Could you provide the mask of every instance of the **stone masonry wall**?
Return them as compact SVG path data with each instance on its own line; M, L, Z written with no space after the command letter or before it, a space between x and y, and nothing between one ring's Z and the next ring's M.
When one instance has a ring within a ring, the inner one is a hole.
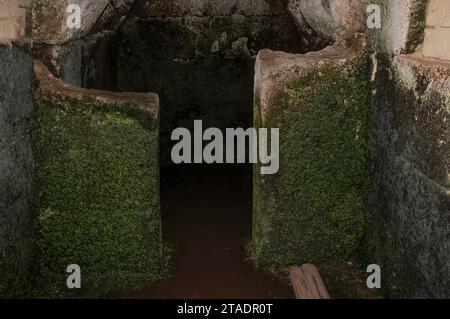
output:
M450 153L450 147L448 119L450 115L450 65L430 62L413 56L398 56L391 62L381 55L379 59L376 80L377 92L374 98L375 111L373 133L375 166L374 175L376 213L372 225L376 237L378 261L383 270L385 287L391 297L438 298L450 298L450 248L448 239L450 235L450 198L448 173Z
M386 21L381 30L371 30L370 39L376 48L372 75L375 85L373 101L374 105L374 119L372 131L374 154L374 194L375 212L371 224L375 237L377 260L384 274L383 285L390 297L437 298L448 298L450 294L450 249L448 239L450 235L450 202L449 181L450 135L448 123L450 108L450 63L435 58L446 58L448 41L439 34L442 30L445 34L449 29L434 26L445 26L449 10L444 9L449 1L428 1L428 9L422 0L384 1L382 21ZM425 25L425 41L422 52L421 47Z
M319 45L315 41L318 37L304 33L300 30L287 10L287 1L261 0L194 1L182 0L159 1L137 0L120 31L121 43L118 55L118 89L123 90L149 91L159 93L161 100L161 134L163 162L170 162L170 134L177 127L191 127L194 119L203 119L205 127L246 127L252 125L252 97L255 57L260 49L268 48L296 53L302 53Z
M21 37L25 35L27 30L27 8L29 8L31 4L31 0L0 0L0 39L16 39Z
M31 145L31 120L33 109L32 91L34 78L32 58L29 49L18 44L4 45L0 43L0 181L0 296L15 296L21 294L28 282L28 268L30 264L30 242L32 238L32 227L31 198L34 163Z
M426 57L450 60L450 1L446 0L430 0L428 7L427 14L424 45L423 50L424 57Z

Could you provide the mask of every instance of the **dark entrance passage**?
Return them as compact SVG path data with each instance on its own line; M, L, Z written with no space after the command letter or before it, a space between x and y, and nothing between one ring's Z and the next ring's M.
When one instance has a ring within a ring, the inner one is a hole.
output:
M176 142L171 141L171 134L174 129L182 127L193 131L194 120L202 120L204 129L211 127L220 128L224 133L226 128L253 128L253 92L255 57L260 49L267 48L303 53L309 50L303 41L305 37L296 26L287 12L280 12L272 16L255 14L248 16L236 14L223 16L183 17L150 17L134 11L135 17L130 17L121 30L121 45L118 55L118 89L125 91L156 92L160 96L161 115L160 142L161 176L161 201L164 239L175 247L173 275L168 279L152 285L136 293L135 297L148 298L285 298L294 297L287 278L276 278L257 270L248 259L246 248L251 238L252 230L252 165L225 165L215 166L199 165L175 166L171 159L171 149Z
M217 126L225 134L226 128L248 128L253 126L253 93L254 59L227 59L213 57L192 61L168 61L151 63L147 91L159 92L161 107L161 203L164 240L174 246L174 271L172 277L149 287L137 293L137 297L148 298L286 298L294 296L287 280L278 279L257 270L248 259L246 248L250 241L252 232L252 165L188 165L176 166L171 159L171 149L176 142L171 141L171 132L178 127L184 127L193 132L194 120L202 120L204 129Z
M225 134L226 128L248 128L253 126L253 107L254 59L212 57L192 61L165 61L153 62L148 66L149 74L146 90L159 93L161 106L161 157L161 203L164 240L174 246L174 271L170 278L150 286L138 292L136 297L145 298L284 298L293 297L293 292L287 279L276 278L257 270L248 259L247 249L252 233L252 175L253 169L251 165L224 164L218 165L174 165L171 159L171 151L176 141L171 141L171 132L178 127L186 127L193 133L194 120L202 120L204 129L217 126Z
M174 165L171 159L171 150L176 142L171 140L171 131L182 126L193 132L194 120L202 120L204 129L217 126L224 133L227 128L253 128L253 106L254 58L225 59L219 56L189 61L147 61L149 73L145 90L159 93L161 106L161 157L161 203L164 240L174 246L174 269L171 277L137 292L136 297L143 298L288 298L294 295L287 279L276 278L256 269L248 259L247 249L252 233L252 166L231 164L213 165Z
M174 261L174 272L171 278L152 285L136 293L133 297L146 298L293 298L293 293L287 278L277 278L257 270L247 258L246 247L251 237L252 182L251 167L247 166L179 166L163 168L161 188L164 236L166 241L174 245L175 250Z

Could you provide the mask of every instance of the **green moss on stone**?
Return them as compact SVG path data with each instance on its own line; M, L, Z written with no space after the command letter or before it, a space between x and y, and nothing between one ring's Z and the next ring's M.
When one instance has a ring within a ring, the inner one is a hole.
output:
M406 46L407 53L412 53L416 50L417 46L423 43L426 24L426 19L427 1L416 1L412 10L412 14L411 19L409 30L407 38L408 40Z
M2 249L0 256L0 268L2 271L2 277L0 280L0 294L1 298L24 298L28 297L31 289L30 285L29 268L29 264L23 261L28 261L31 254L29 243L27 241L28 246L19 247L19 245L10 246ZM2 232L1 236L6 236Z
M95 102L91 100L80 101L65 98L43 97L37 102L36 125L33 142L36 161L36 183L37 239L36 243L37 257L35 272L39 296L100 296L136 288L148 282L159 279L166 273L169 259L168 250L161 241L159 189L158 120L148 113L130 105L122 106ZM70 292L66 287L66 267L71 264L79 264L82 274L82 290Z
M351 260L362 260L366 257L369 238L367 228L368 206L370 150L368 140L368 126L370 115L370 98L369 67L364 58L357 67L352 63L344 67L315 72L285 85L271 101L264 125L270 128L280 128L280 170L277 175L267 176L259 176L259 170L255 170L254 201L254 219L253 254L258 264L266 268L291 266L311 262L326 265ZM260 121L259 107L257 107L256 121Z

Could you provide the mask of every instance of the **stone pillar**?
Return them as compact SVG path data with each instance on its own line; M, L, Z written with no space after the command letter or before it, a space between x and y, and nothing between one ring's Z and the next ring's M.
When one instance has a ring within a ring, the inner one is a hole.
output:
M263 50L258 55L256 63L255 86L255 126L266 128L280 128L280 171L274 175L261 175L259 166L255 166L253 199L254 215L252 254L259 266L268 268L275 267L281 268L311 262L326 265L336 264L354 259L364 234L366 207L364 201L368 178L366 170L368 164L367 151L367 137L369 98L368 73L364 58L356 51L347 47L340 42L321 51L299 55Z
M33 146L36 166L35 179L35 203L38 227L35 254L40 275L38 286L43 296L101 296L139 287L150 281L159 279L167 268L167 251L162 244L159 185L159 97L154 93L119 93L82 89L69 85L53 77L39 60L34 67L40 83L35 95L36 104ZM69 261L82 267L83 279L82 290L77 292L66 290L65 270Z
M448 54L448 37L444 36L448 19L448 1L398 0L373 0L382 6L382 29L374 29L369 32L369 39L377 54L373 56L374 66L372 76L374 83L372 138L374 165L373 173L375 210L371 222L376 250L376 262L383 270L383 284L389 297L432 298L448 298L450 294L450 245L447 239L450 235L450 226L448 222L448 209L450 201L448 168L449 140L448 126L450 95L450 63L429 58L444 59ZM423 42L425 32L425 42L422 49L418 49Z

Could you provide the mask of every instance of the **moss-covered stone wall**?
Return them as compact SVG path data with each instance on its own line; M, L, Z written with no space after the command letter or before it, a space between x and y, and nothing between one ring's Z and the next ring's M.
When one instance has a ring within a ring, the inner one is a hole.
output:
M291 79L272 85L270 99L259 91L255 100L255 126L280 129L280 170L278 174L262 176L256 165L254 177L254 223L252 252L257 264L265 268L282 268L311 262L323 266L366 260L371 251L367 225L369 213L368 195L370 188L370 149L368 139L368 128L370 117L370 68L365 58L350 59L344 63L339 59L330 64L329 57L324 51L322 66L312 67L307 71L296 70L294 61L288 71L279 70L280 77L289 72L294 74ZM314 64L317 58L311 52L311 57L287 57L285 61L298 59L307 69L309 64ZM262 57L270 63L278 57ZM276 78L273 72L272 80Z
M34 273L37 296L102 296L136 288L162 277L167 271L169 254L161 239L159 184L159 113L157 95L145 94L141 101L136 101L129 97L110 93L83 91L71 88L68 93L62 88L47 87L44 83L36 93L37 102L33 135L33 144L36 161L35 207L37 218L36 260ZM78 264L81 268L82 290L67 290L66 285L66 267L71 264Z

